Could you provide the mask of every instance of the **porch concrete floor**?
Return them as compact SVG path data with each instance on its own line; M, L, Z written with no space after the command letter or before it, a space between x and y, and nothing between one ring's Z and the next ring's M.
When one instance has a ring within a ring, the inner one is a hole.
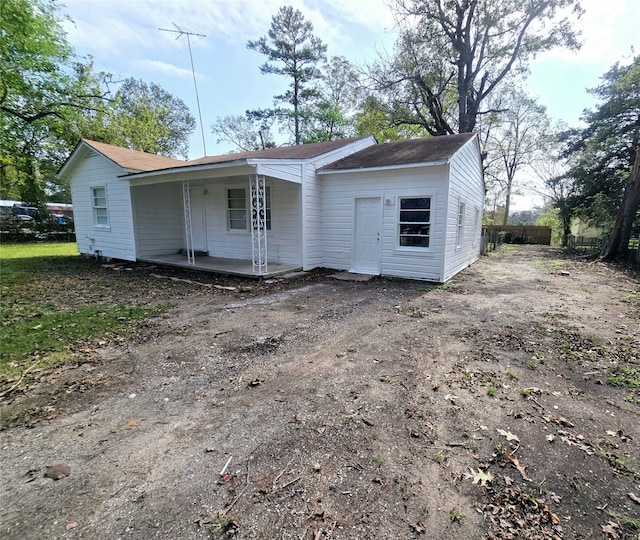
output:
M268 278L300 270L300 266L271 263L267 263L267 274L258 274L254 272L252 261L205 256L195 256L195 265L188 265L186 255L176 254L171 255L160 255L150 258L140 259L141 261L208 272L237 276L253 278Z

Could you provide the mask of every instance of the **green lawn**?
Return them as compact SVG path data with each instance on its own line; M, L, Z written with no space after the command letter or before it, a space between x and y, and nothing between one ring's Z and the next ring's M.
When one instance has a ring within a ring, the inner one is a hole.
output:
M100 279L95 262L78 256L75 243L0 245L0 390L35 368L51 368L64 363L81 361L92 340L127 336L134 332L137 323L160 312L166 306L156 305L130 305L118 302L96 303L87 300L89 292L98 285Z

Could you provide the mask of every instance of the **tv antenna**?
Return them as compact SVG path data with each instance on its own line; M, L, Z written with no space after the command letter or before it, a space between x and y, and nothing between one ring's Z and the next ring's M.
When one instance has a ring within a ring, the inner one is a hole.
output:
M198 112L200 123L204 155L206 155L206 147L203 122L202 123L202 118L199 98L197 86L194 66L190 41L190 36L195 36L203 38L207 36L205 35L191 32L184 30L174 23L172 23L175 29L169 29L159 28L160 31L163 31L178 34L176 40L183 36L186 36L187 40L191 65L197 104Z

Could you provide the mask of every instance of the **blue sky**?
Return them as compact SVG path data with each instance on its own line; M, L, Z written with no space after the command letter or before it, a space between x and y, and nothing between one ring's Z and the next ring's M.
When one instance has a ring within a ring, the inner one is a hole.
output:
M217 144L210 128L216 117L230 114L241 115L245 110L270 106L274 95L282 92L287 84L284 78L272 75L261 75L258 68L264 61L263 55L246 49L246 41L266 35L273 15L284 2L276 0L66 0L61 11L71 18L65 25L69 40L79 55L93 54L96 69L114 72L123 78L131 76L159 84L168 91L184 100L197 118L196 101L186 38L158 30L176 24L185 30L207 35L203 38L193 37L191 42L203 120L207 154L214 155L232 150L229 145ZM637 29L640 18L640 0L581 0L586 13L577 25L582 31L583 48L578 52L558 50L541 55L532 62L528 91L547 107L551 116L573 126L579 125L579 117L584 108L593 106L594 100L585 90L597 85L601 76L617 61L628 62L634 51L640 52L640 33ZM387 0L291 0L289 4L300 10L314 25L314 31L328 46L328 55L343 55L356 64L373 60L379 51L391 51L394 40L393 19ZM190 159L204 155L200 125L190 141Z
M70 41L80 55L93 54L97 68L114 72L123 77L132 76L157 83L186 102L196 117L197 109L186 38L158 30L176 25L188 31L205 34L206 38L191 37L191 42L203 120L207 154L216 154L231 150L228 145L217 145L210 129L216 117L231 114L243 114L246 109L271 106L273 95L283 91L286 83L282 77L260 74L258 69L265 59L261 54L246 49L246 41L267 34L272 16L284 2L277 0L66 0L62 11L72 19L65 26ZM538 97L552 116L575 126L583 109L594 104L586 89L597 85L599 77L616 61L629 61L633 47L640 52L640 34L636 28L640 17L640 0L582 0L586 13L578 25L583 31L583 47L579 53L559 50L540 55L532 64L528 87L531 94ZM314 26L314 32L329 46L328 55L343 55L356 64L375 59L377 51L391 50L394 41L393 18L385 0L290 0L290 4L299 9ZM203 155L202 139L199 127L190 144L190 158Z

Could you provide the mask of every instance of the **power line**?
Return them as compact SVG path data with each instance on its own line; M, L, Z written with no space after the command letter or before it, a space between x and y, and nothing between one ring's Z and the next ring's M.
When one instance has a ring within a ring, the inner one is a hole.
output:
M204 155L207 155L204 131L204 126L202 120L201 110L197 85L190 41L190 36L195 36L204 38L206 35L191 32L184 30L174 23L172 23L175 29L169 29L159 28L160 31L163 31L178 34L176 40L183 36L187 36L187 40L192 71L194 85L196 97L198 112L200 122L203 146Z

